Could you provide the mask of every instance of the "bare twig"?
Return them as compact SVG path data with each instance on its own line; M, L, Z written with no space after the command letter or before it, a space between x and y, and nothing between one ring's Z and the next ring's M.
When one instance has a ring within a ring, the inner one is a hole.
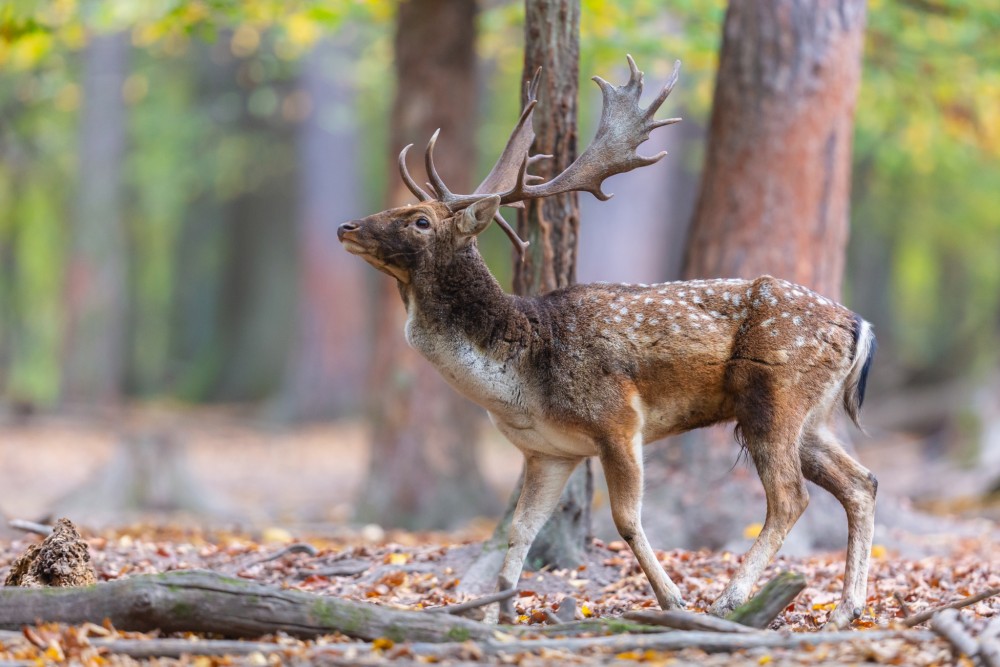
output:
M277 560L289 554L300 553L306 553L310 556L315 557L319 551L315 547L307 543L293 543L271 555L253 559L247 561L239 564L234 568L237 571L254 566Z
M53 528L47 525L31 521L20 519L14 519L9 521L8 525L12 528L22 531L43 536L48 536L53 532Z
M893 594L894 598L900 606L900 609L903 615L904 619L908 618L913 614L902 595L896 590Z
M300 579L304 579L310 576L322 576L326 577L337 576L354 576L362 574L371 568L371 562L358 560L345 560L333 564L328 567L314 570L302 570L296 576Z
M667 611L635 611L624 613L624 618L648 625L656 625L681 630L691 630L733 633L751 633L756 631L752 628L736 622L703 614L697 614L681 610L671 610Z
M196 640L168 638L155 638L138 640L108 639L91 639L90 644L108 654L128 656L137 659L164 658L180 658L185 655L208 656L244 656L256 653L268 654L286 651L293 648L274 643L260 642L250 642L234 640Z
M436 613L453 614L459 614L466 611L509 599L515 596L520 592L516 589L507 589L509 590L500 591L461 603L425 609L425 611Z
M1000 588L993 588L978 594L943 605L926 610L908 617L901 621L901 624L906 627L911 627L930 620L935 614L948 609L960 609L977 603L981 601L1000 594Z

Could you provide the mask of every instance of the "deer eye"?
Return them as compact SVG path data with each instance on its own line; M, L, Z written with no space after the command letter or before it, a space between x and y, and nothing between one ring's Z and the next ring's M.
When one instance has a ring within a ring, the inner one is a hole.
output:
M416 220L414 224L418 229L425 230L429 229L432 226L428 219L421 217Z

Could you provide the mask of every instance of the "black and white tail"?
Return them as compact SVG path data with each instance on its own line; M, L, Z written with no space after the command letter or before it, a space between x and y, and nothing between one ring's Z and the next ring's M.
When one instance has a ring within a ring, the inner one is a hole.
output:
M860 418L861 407L864 401L868 374L877 348L877 344L872 325L856 314L854 320L854 351L853 360L845 382L843 399L845 410L856 425L861 429Z

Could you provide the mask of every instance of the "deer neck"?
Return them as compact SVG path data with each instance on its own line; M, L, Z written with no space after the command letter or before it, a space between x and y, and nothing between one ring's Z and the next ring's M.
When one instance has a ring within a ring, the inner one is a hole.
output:
M425 333L437 336L447 336L462 339L487 353L497 351L499 343L511 339L510 330L521 324L522 318L516 307L514 297L506 293L488 269L474 245L470 245L458 253L446 264L435 268L402 290L408 314L407 331L408 340L413 334ZM410 340L411 344L420 349L416 341Z
M453 386L466 396L492 410L508 405L513 399L508 389L515 384L518 362L527 350L530 328L527 319L519 309L517 298L507 294L489 271L474 245L470 245L455 255L447 264L436 267L400 289L408 314L406 333L408 342L432 363Z

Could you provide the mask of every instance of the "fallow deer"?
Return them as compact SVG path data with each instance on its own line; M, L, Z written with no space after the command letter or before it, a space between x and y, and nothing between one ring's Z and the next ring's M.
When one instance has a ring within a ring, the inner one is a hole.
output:
M679 590L658 562L640 523L643 482L643 444L706 425L733 420L765 486L767 510L762 530L710 612L721 616L743 603L808 503L807 478L832 493L846 509L849 532L843 594L828 624L843 628L864 609L877 479L845 452L830 425L839 402L857 425L875 341L870 324L848 309L804 287L774 278L701 280L650 285L614 284L576 285L534 297L507 295L488 270L477 248L477 236L495 219L523 252L523 243L498 214L498 207L571 191L586 191L603 200L602 182L609 176L659 161L666 153L644 158L635 152L653 129L679 121L653 117L676 83L679 68L646 110L639 107L643 76L629 56L630 81L618 87L596 77L605 101L594 142L564 171L545 183L527 174L533 137L532 120L538 77L527 86L528 100L505 149L486 180L471 195L452 194L438 175L433 160L436 132L424 154L431 193L416 185L405 164L408 146L399 154L400 175L420 202L340 225L337 235L346 249L396 279L408 315L404 336L457 390L485 408L494 424L526 457L525 479L509 533L509 546L498 581L500 590L517 585L530 544L557 504L567 478L584 457L598 456L605 471L614 523L634 553L663 609L685 606Z

